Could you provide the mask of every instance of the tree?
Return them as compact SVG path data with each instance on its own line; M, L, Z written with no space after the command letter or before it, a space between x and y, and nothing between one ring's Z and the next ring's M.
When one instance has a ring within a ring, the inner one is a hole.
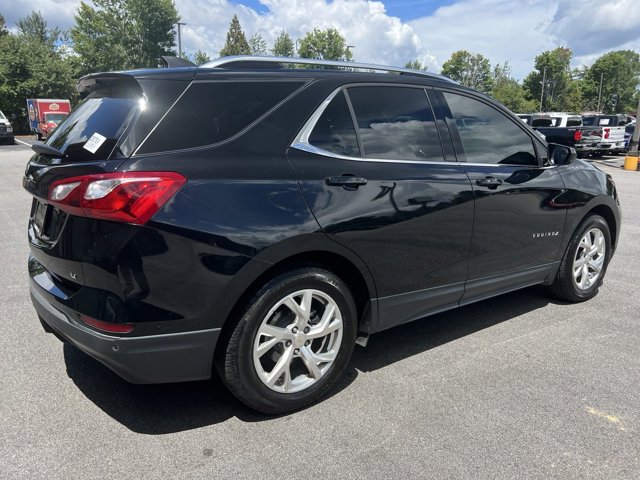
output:
M220 53L220 57L236 55L247 55L251 54L251 48L246 39L244 32L243 32L239 21L237 15L234 15L231 22L229 30L226 37L226 42Z
M252 55L266 55L267 51L267 44L263 37L256 33L248 41Z
M584 95L588 108L594 110L598 107L598 96L601 77L602 79L602 88L600 104L600 110L609 113L624 113L637 110L637 86L640 82L640 56L637 52L630 50L621 50L606 53L600 57L589 67L584 69L582 73Z
M18 21L18 34L8 33L0 36L0 103L4 112L9 115L15 114L18 118L17 129L26 130L26 98L67 98L73 100L76 94L75 85L75 73L71 59L63 57L50 39L59 37L59 28L49 29L38 13L33 14ZM43 37L48 41L42 42Z
M498 64L494 67L493 74L493 87L491 92L491 96L503 104L512 111L519 113L525 113L537 110L537 105L532 101L526 99L523 88L517 80L511 76L511 68L507 61L503 64Z
M33 40L45 44L49 48L53 49L56 42L61 36L62 32L57 28L49 29L46 22L39 11L33 11L29 16L19 19L16 23L19 34L20 34Z
M191 59L195 64L199 66L209 62L211 61L211 58L204 52L200 50L197 50Z
M575 106L575 90L574 97L570 102L567 93L570 89L570 85L573 80L571 75L570 64L573 54L570 48L559 47L553 50L544 52L535 57L535 69L525 78L523 85L527 98L534 101L540 101L542 90L542 82L544 77L544 96L542 106L542 111L559 111L570 110Z
M273 47L272 51L273 55L283 57L293 57L295 52L294 49L294 43L291 38L286 31L282 30L280 34L276 38Z
M74 45L74 49L80 56L82 73L117 70L157 66L159 56L174 54L175 38L174 26L179 19L173 0L92 0L94 7L82 2L75 16L76 24L71 30L71 35Z
M6 22L4 17L0 14L0 38L9 34L9 32L6 27Z
M345 38L336 29L332 28L325 30L314 28L313 32L308 32L300 42L299 55L302 58L351 61L353 57L352 54L347 46Z
M405 64L405 68L417 70L427 70L427 65L424 65L417 59L409 61Z
M465 50L460 50L453 53L450 59L445 62L442 67L441 74L450 78L465 86L475 89L484 93L489 93L493 85L491 66L489 60L480 54L473 54Z

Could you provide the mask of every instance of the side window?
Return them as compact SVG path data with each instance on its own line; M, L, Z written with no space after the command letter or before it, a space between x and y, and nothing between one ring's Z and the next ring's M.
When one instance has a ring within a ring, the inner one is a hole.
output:
M302 82L204 82L202 83L193 83L158 125L147 140L140 146L139 153L161 152L210 145L226 140L239 132L263 115L302 85Z
M457 126L465 152L467 163L478 163L516 165L539 165L532 140L522 129L501 112L480 101L461 95L443 92Z
M360 153L357 140L356 133L352 118L343 92L340 92L330 103L324 111L315 126L309 138L309 143L317 147L336 154L354 157L360 157Z
M348 94L352 104L356 118L362 148L366 158L414 160L444 161L441 145L432 110L424 89L389 86L373 86L371 87L353 87L348 89Z

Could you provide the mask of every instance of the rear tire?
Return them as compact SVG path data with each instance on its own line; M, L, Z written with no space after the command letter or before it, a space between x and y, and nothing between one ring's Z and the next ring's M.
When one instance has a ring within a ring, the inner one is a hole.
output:
M594 158L600 158L604 156L604 152L602 151L595 151L591 153L591 156Z
M611 237L607 222L600 215L591 215L585 219L576 230L568 246L555 279L550 288L553 295L562 300L573 302L581 302L593 298L602 284L611 256Z
M262 287L249 302L238 321L217 346L216 370L230 391L241 401L254 410L268 414L282 414L306 407L325 395L335 384L345 371L353 351L357 330L357 311L351 294L345 283L331 272L317 268L299 268L279 275Z

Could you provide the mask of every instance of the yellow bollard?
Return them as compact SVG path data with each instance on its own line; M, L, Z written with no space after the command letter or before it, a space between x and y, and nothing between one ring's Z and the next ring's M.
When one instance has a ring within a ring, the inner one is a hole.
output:
M638 167L638 163L639 159L637 156L626 156L625 159L624 165L624 169L627 170L636 171Z

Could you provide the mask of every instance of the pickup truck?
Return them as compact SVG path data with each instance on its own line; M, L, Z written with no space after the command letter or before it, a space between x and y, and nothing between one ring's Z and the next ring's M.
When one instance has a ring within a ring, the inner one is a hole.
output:
M589 115L583 116L583 125L590 127L598 127L596 128L591 128L591 135L588 139L596 144L591 156L596 157L600 157L607 153L621 153L625 151L625 126L627 122L627 115Z
M15 144L13 128L8 118L4 115L2 111L0 111L0 142L4 143Z
M571 127L555 127L551 126L545 127L538 127L534 125L532 128L546 137L546 141L550 143L555 143L575 148L578 158L582 158L586 157L593 152L597 144L599 137L594 137L598 132L593 132L594 128L581 126Z

